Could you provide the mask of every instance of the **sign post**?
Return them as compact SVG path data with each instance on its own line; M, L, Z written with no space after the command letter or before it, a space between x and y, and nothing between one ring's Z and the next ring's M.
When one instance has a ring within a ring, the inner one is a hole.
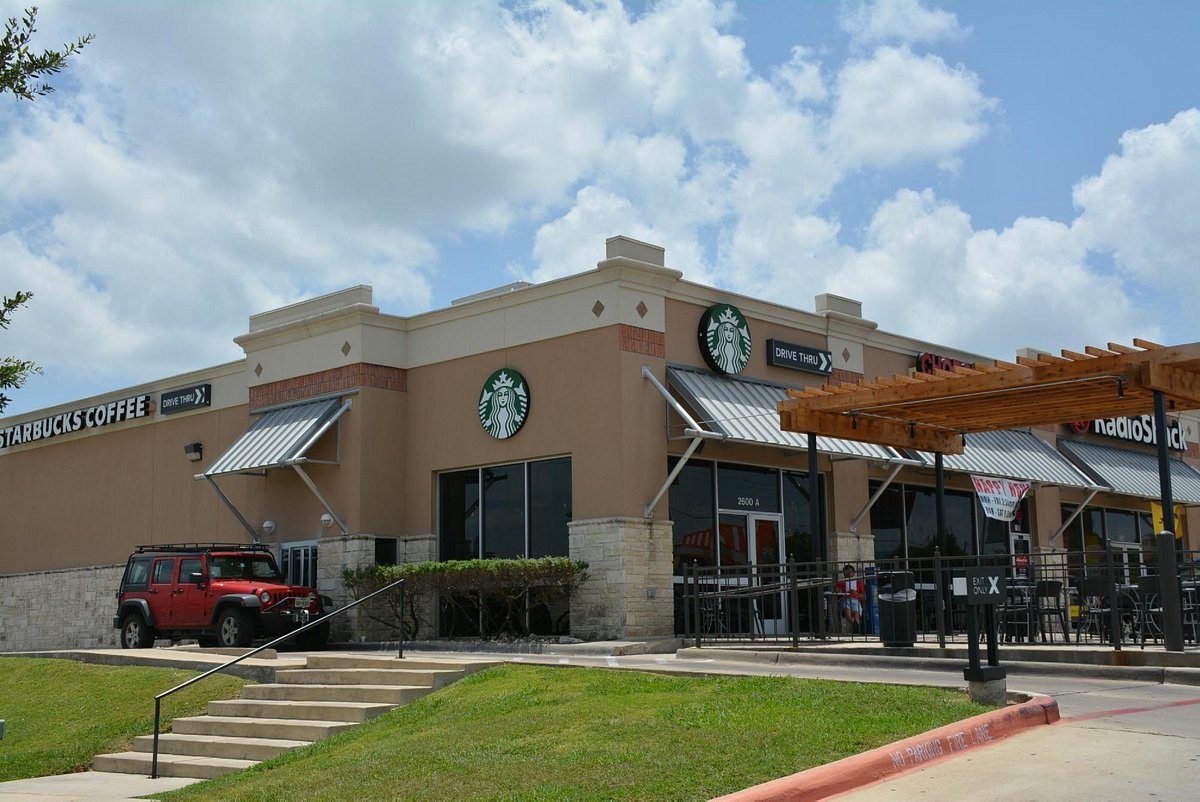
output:
M964 569L952 578L954 596L965 597L968 613L968 666L964 671L964 679L968 680L970 697L975 701L999 706L1006 703L1006 670L999 665L995 614L996 606L1005 599L1004 569L1000 567L977 567ZM984 609L987 645L987 666L980 665L978 611L980 607Z

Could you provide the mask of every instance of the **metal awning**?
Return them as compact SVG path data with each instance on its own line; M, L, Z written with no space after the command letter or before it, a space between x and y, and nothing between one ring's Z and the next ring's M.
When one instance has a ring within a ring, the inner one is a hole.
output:
M317 435L324 433L341 408L340 399L333 398L275 409L264 413L204 472L203 476L212 477L236 473L259 472L269 468L285 467L295 460L301 460L318 439Z
M255 541L259 543L258 530L250 524L216 482L216 478L233 474L264 474L269 468L291 468L310 489L344 534L349 534L348 524L333 508L303 467L309 460L306 454L351 406L351 401L334 397L286 406L266 411L203 473L193 478L206 480Z
M1059 452L1027 430L1002 430L966 434L964 452L960 455L944 455L945 470L1027 481L1037 484L1089 489L1106 490L1110 488L1098 484L1084 474ZM934 465L934 456L926 452L918 452L927 465Z
M1082 468L1113 488L1115 492L1152 499L1161 499L1158 461L1156 455L1079 441L1059 439L1058 447ZM1200 504L1200 474L1181 460L1173 458L1169 460L1173 501L1186 504Z
M784 431L780 428L779 403L788 397L789 386L756 380L723 377L698 369L679 366L667 366L668 385L701 417L696 421L729 441L807 451L807 436L801 433ZM921 461L909 458L891 447L877 444L820 436L817 440L817 451L828 455L860 458L909 465L922 465Z

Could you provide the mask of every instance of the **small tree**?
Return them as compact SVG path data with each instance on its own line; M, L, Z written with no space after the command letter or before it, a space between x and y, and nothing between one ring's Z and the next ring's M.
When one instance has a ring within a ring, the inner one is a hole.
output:
M35 23L38 8L34 6L26 10L22 18L11 17L6 21L4 38L0 41L0 93L11 92L19 99L31 100L35 97L48 94L54 91L49 84L37 82L44 77L59 73L67 66L69 57L78 53L94 38L92 34L80 37L76 42L64 44L62 50L44 50L40 55L30 50L29 43L36 30Z
M3 390L20 388L32 373L41 373L40 369L33 362L5 356L0 361L0 413L4 410L10 401L9 397L2 392ZM3 302L0 306L0 328L7 329L9 325L11 313L24 304L32 297L32 293L18 291L13 298L4 297Z
M32 100L36 96L48 94L54 90L49 84L37 82L42 78L62 71L67 65L69 57L76 54L94 38L92 34L81 37L75 42L65 44L61 51L45 50L39 55L30 50L29 43L36 30L35 25L37 10L35 6L26 10L21 20L14 17L7 19L4 36L0 41L0 94L10 92L18 99ZM41 372L34 362L4 356L0 362L0 390L20 388L31 374ZM12 313L32 299L32 293L19 291L12 297L4 297L0 312L0 328L8 329ZM0 412L4 410L11 400L0 391Z

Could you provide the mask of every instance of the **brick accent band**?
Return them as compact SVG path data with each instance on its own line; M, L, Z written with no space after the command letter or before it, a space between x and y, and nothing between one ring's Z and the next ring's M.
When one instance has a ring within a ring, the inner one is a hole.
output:
M831 382L842 382L854 384L861 382L864 378L864 374L839 368L833 368L829 380Z
M250 388L250 408L275 405L358 388L373 388L407 392L407 373L405 369L365 363L355 364L282 380Z
M658 358L665 358L665 333L624 324L619 324L620 350Z

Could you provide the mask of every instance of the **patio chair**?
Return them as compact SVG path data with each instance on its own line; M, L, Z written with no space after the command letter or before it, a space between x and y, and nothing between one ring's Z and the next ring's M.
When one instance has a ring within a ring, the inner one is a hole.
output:
M1076 644L1084 637L1094 635L1102 642L1108 640L1108 629L1111 616L1111 609L1109 597L1109 584L1106 580L1095 577L1086 577L1079 580L1077 591L1080 605L1080 621L1076 631Z
M1160 593L1160 578L1156 576L1143 576L1137 580L1137 593L1136 638L1144 649L1147 636L1153 637L1156 642L1161 638L1162 632L1161 624L1163 611Z
M1067 620L1067 611L1063 604L1063 582L1056 580L1040 580L1035 583L1033 600L1034 614L1037 621L1037 630L1043 641L1047 640L1047 621L1051 624L1049 628L1049 641L1054 642L1054 632L1053 623L1058 622L1064 641L1069 643L1069 626Z

